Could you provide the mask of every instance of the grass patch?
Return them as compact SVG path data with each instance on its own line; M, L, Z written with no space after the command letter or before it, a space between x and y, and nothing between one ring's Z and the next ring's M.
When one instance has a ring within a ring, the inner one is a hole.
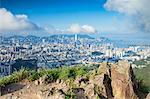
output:
M40 78L40 74L37 72L33 70L34 71L31 71L29 76L28 79L30 81L34 81Z
M144 63L144 64L146 67L140 68L136 68L132 69L134 70L134 74L135 74L137 81L138 79L139 85L139 89L144 93L150 92L150 64L149 64L146 62L144 62L150 59L149 57L148 59L147 59L143 61L142 60L138 62L137 66L138 65L140 65Z
M150 87L148 86L142 81L145 81L139 78L138 80L137 78L138 82L138 86L140 91L144 93L149 93L150 91Z
M0 86L4 86L8 85L12 83L16 83L28 77L29 75L29 71L24 69L21 70L17 72L15 72L11 75L4 77L0 78Z
M15 72L12 74L11 75L0 78L0 86L5 86L12 83L16 83L19 82L24 79L28 79L30 81L34 81L38 79L43 76L46 76L48 78L48 82L53 82L57 80L58 79L67 80L69 79L73 80L72 79L74 80L77 76L83 76L87 74L90 69L86 66L78 65L80 66L69 67L65 66L65 67L50 69L41 69L38 71L23 69L22 69L19 71Z

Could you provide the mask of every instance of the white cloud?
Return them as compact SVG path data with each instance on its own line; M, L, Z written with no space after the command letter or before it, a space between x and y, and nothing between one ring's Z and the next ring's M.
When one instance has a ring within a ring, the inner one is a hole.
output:
M80 26L79 24L72 24L68 30L68 32L75 33L96 33L96 31L94 27L87 25Z
M81 32L81 28L79 24L72 24L69 29L69 32L74 33L80 33Z
M45 35L40 33L42 33L42 32L46 34L46 33L51 34L69 33L94 33L96 32L95 28L89 25L84 25L80 26L79 24L73 24L68 28L70 29L64 30L56 29L56 28L52 26L46 27L44 28L40 27L34 23L29 20L27 15L22 14L16 15L15 15L6 9L4 8L0 8L0 33L9 35L9 34L13 35L14 34L19 34L19 35L21 34L30 35L28 34L33 35L31 34L36 35Z
M6 33L15 32L19 32L34 31L40 30L43 28L41 28L35 24L30 21L26 15L14 15L9 11L8 11L4 8L0 8L0 33Z
M82 27L82 31L86 33L95 33L96 31L94 27L87 25L83 25Z
M107 1L104 6L107 10L112 11L116 11L120 13L122 13L126 15L130 16L134 19L132 19L134 23L134 24L137 28L137 29L141 28L139 29L143 30L147 32L150 32L150 13L149 9L150 9L149 3L150 5L150 0L107 0Z

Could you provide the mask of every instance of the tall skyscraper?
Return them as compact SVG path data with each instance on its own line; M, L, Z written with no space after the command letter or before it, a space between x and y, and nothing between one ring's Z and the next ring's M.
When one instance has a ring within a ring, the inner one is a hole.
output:
M75 45L74 43L76 49L77 45L77 42L78 38L76 33L74 37L75 43L74 41Z
M75 34L75 43L78 39L78 36L79 35Z
M42 39L42 43L45 44L45 39Z

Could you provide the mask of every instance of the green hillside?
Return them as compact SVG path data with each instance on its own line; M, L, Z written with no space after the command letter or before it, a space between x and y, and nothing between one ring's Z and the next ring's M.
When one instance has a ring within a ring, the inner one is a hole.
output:
M136 65L144 65L147 67L141 68L134 68L134 72L137 79L142 82L142 85L146 88L143 90L148 91L150 92L150 63L148 62L150 59L149 57L148 59L134 62Z

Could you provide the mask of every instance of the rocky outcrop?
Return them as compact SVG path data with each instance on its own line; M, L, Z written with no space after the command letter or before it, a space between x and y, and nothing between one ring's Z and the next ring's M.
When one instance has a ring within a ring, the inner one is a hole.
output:
M137 93L137 84L135 80L135 79L131 65L127 62L123 61L119 61L118 63L113 64L107 63L105 62L101 64L97 72L97 75L96 75L92 78L89 79L89 83L91 83L85 87L85 91L87 96L91 99L91 97L96 97L98 96L99 98L110 99L112 98L117 99L138 99Z
M47 76L42 77L31 84L30 83L30 87L26 88L26 92L24 89L22 89L22 92L25 92L25 93L28 98L29 99L33 99L28 97L30 96L39 97L34 99L64 99L67 97L74 99L73 98L75 95L75 99L138 99L137 92L137 86L131 65L127 62L123 61L119 61L118 63L107 63L105 62L100 64L99 68L90 73L90 75L81 77L77 77L73 82L68 80L69 81L64 81L59 79L54 82L48 82L48 80ZM24 93L20 94L17 94L17 97L21 95L24 97ZM16 96L16 94L14 94L10 96ZM149 99L149 95L150 96L149 94L146 99ZM31 90L29 93L28 90ZM25 98L20 98L23 99ZM32 92L32 96L31 94ZM73 97L72 95L73 93Z
M43 90L37 92L36 94L39 98L40 99L65 99L65 95L63 91L62 90L52 89L54 88L47 90L43 91Z
M137 94L136 96L137 85L135 81L134 75L133 72L131 65L128 62L120 61L116 64L112 64L111 67L111 82L114 98L115 99L138 99Z
M92 79L91 77L89 81L91 84L95 84L94 85L93 91L94 90L96 94L99 94L97 95L101 98L112 98L113 97L111 85L110 73L110 69L109 65L105 62L106 63L102 63L99 68L97 72L97 76L96 74Z

